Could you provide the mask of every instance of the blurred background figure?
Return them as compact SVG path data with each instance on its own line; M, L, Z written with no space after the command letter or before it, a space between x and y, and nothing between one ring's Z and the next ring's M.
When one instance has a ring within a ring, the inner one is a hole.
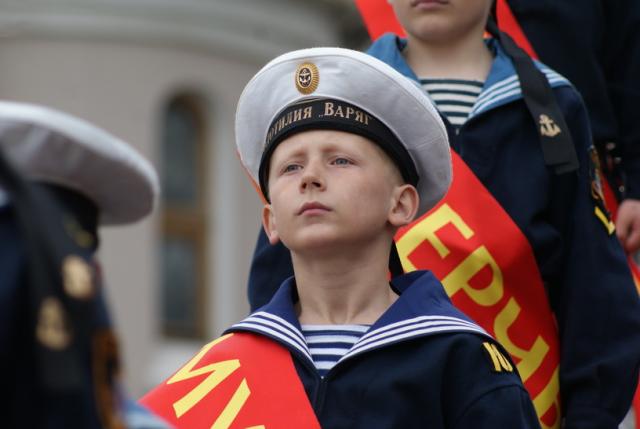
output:
M640 3L632 0L617 0L609 2L564 0L553 2L540 2L528 0L497 0L499 24L508 32L514 35L525 49L568 78L582 94L590 116L594 143L600 155L601 164L619 204L616 221L617 235L627 252L632 253L640 249L640 123L636 120L635 107L640 101L640 84L636 78L640 73L640 32L636 31L640 20Z
M68 112L116 133L159 169L163 192L158 211L139 223L102 230L99 256L108 290L110 308L121 345L125 385L135 398L151 388L200 349L203 339L217 337L222 329L247 315L246 279L259 225L260 204L253 190L237 167L232 124L237 100L244 85L267 60L287 51L314 46L339 46L364 49L367 36L352 0L299 1L295 0L82 0L59 0L53 5L49 0L0 0L0 99L39 103Z
M0 364L5 370L0 406L4 428L156 428L167 427L123 397L117 340L108 315L99 267L93 256L99 243L98 225L134 223L149 214L157 201L159 186L157 175L149 163L125 143L86 122L61 112L26 103L0 102L0 310Z
M506 0L508 5L537 56L545 63L568 78L582 94L590 116L594 142L602 160L602 166L620 202L616 224L618 236L627 252L636 252L640 247L640 123L637 119L637 107L640 102L640 83L637 78L640 74L640 2L633 0L616 0L604 2L597 0L564 0L549 2L530 0ZM498 0L498 13L508 20L503 0Z
M517 39L523 48L570 79L583 96L590 117L594 143L598 151L603 169L612 192L606 194L608 207L613 213L616 224L616 233L626 251L630 254L635 253L635 262L629 258L636 286L640 288L640 271L637 264L640 245L640 124L637 120L636 107L640 99L640 84L636 78L640 73L640 3L632 0L616 0L607 2L566 0L551 2L524 0L497 0L497 9L500 25ZM637 391L632 408L620 427L626 429L640 427L640 395Z

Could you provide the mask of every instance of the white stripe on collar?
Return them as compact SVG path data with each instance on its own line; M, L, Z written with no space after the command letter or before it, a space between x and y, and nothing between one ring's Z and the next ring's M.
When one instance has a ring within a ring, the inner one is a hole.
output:
M490 98L484 97L477 102L476 102L472 111L472 115L488 109L485 107L494 105L507 98L513 97L515 98L521 94L521 88L519 82L517 81L505 87L501 88L501 89L490 94ZM552 84L561 82L565 79L559 78L550 78L548 83Z
M517 75L513 75L494 84L482 92L476 101L471 113L470 117L474 116L483 111L487 110L492 106L501 102L502 100L521 95L521 88ZM561 75L549 68L544 67L538 70L542 71L550 84L558 86L563 85L571 85L569 81Z
M421 316L410 319L404 320L389 324L368 332L360 338L349 352L342 357L340 361L376 348L407 339L433 334L447 332L472 332L491 337L488 333L476 324L463 319L447 316ZM293 325L281 317L265 312L257 312L231 327L231 329L240 329L260 332L268 336L274 337L296 349L313 362L310 351L302 333Z
M479 95L475 105L481 104L487 100L491 99L493 96L498 95L504 92L514 88L519 88L519 83L517 75L515 75L500 81L492 85L485 90Z
M311 355L305 340L301 332L294 326L286 320L272 314L265 312L258 312L251 315L242 321L232 326L231 329L240 328L264 333L277 338L293 347L304 355L312 362Z
M499 93L516 87L520 88L518 75L513 75L495 83L481 93L478 98L479 103L488 98L492 97L493 93L499 94ZM568 84L570 84L568 80L553 70L546 67L544 67L538 70L544 73L548 80L553 80L554 83L561 82Z
M341 358L339 362L365 352L369 350L410 338L414 338L438 333L449 332L469 332L487 335L484 330L463 325L440 326L435 326L418 329L417 328L409 332L393 336L373 342L361 347L359 347L358 343L345 355Z
M409 331L417 327L423 327L437 324L440 325L459 325L482 330L482 328L476 324L459 318L447 316L421 316L410 319L407 319L377 328L366 333L358 342L355 346L356 348L361 344L376 340L383 337L387 337Z
M368 350L405 339L432 333L463 331L477 332L488 336L489 334L479 326L472 322L459 318L447 316L420 316L414 318L401 321L384 326L366 333L343 358L344 359Z

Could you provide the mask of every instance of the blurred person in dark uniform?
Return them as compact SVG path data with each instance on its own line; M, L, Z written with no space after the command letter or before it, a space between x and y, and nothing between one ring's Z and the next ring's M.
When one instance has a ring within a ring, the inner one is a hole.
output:
M93 256L99 244L98 225L132 223L145 217L152 211L159 191L157 175L151 165L127 144L86 122L58 111L29 104L0 102L0 365L4 372L0 401L3 428L161 428L167 426L145 410L126 399L119 385L120 369L116 337L108 315L99 267Z
M616 224L617 234L627 252L636 252L640 247L640 123L637 112L640 101L640 3L636 0L556 0L552 1L526 0L507 0L508 4L533 48L543 62L562 74L572 82L583 96L590 118L594 141L602 160L602 165L620 202Z
M581 0L534 1L530 0L508 0L507 4L515 17L529 43L540 59L570 79L583 96L590 118L594 142L600 156L602 166L619 205L616 220L616 233L627 253L634 253L640 249L640 123L637 119L637 107L640 102L640 30L640 2L633 0ZM639 418L630 413L622 427L638 426ZM638 413L638 394L634 402L635 413ZM506 9L498 0L498 8Z

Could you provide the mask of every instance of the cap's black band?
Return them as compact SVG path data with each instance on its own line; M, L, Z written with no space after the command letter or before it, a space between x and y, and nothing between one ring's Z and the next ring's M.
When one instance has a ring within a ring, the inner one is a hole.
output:
M396 136L386 125L364 110L349 103L333 99L320 99L316 98L287 106L275 119L271 124L268 131L265 148L260 162L259 173L260 186L264 196L269 200L268 189L269 161L277 145L291 135L308 130L338 130L360 135L376 143L391 159L397 166L404 180L411 185L417 185L419 177L413 161L405 147Z

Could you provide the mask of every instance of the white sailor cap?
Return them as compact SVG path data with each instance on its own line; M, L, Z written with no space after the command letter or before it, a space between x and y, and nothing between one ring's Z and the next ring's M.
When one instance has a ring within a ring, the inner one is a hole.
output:
M235 122L236 143L241 161L268 201L267 179L269 159L278 143L295 133L313 129L336 129L361 135L378 144L397 165L406 182L415 185L421 197L419 213L423 213L431 208L444 196L451 182L451 161L446 128L433 104L419 86L384 63L364 53L340 48L314 48L290 52L274 59L261 69L246 86L239 99Z
M97 206L99 213L99 221L102 225L132 223L142 218L153 210L159 194L159 180L152 165L128 144L101 129L81 119L59 111L37 105L13 102L0 102L0 146L6 156L28 179L61 186L75 191L90 199Z

